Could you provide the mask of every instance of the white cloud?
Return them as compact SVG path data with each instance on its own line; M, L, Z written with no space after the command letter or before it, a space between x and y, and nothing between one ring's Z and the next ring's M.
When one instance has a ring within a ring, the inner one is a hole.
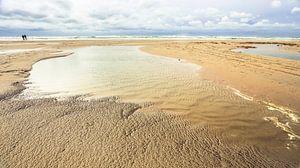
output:
M81 32L103 34L118 32L128 32L132 33L144 31L168 32L177 31L191 31L217 29L221 30L232 29L249 29L257 27L273 27L277 22L282 26L292 27L292 25L273 20L260 15L251 10L247 10L247 6L242 8L236 4L237 0L213 0L209 1L201 0L171 0L108 0L47 0L0 0L0 28L15 29L41 29L54 32L58 32L81 33ZM269 4L271 0L262 0L258 1L248 0L244 0L243 3L252 4L258 7ZM277 0L273 0L274 7L281 7L281 1ZM226 9L221 7L228 5L230 7ZM232 9L235 4L235 10ZM298 12L296 8L294 12Z
M273 8L278 8L282 6L282 2L279 0L272 0L271 5Z
M291 11L292 14L299 13L300 13L300 7L294 7Z
M230 12L229 16L230 18L240 22L243 23L248 23L253 21L257 18L253 16L254 15L250 13L240 12L232 11L234 12Z

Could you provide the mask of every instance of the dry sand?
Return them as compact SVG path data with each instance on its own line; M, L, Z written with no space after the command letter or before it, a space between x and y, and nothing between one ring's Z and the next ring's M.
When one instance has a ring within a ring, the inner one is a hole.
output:
M74 99L70 100L58 101L52 99L24 100L14 100L10 98L24 89L23 82L29 74L32 64L40 60L60 56L66 56L70 54L66 50L77 47L93 45L134 45L145 46L143 50L152 53L185 59L201 65L204 69L206 79L213 80L230 85L260 99L264 99L299 110L300 90L300 62L276 58L270 58L246 55L231 52L230 49L240 46L252 45L241 41L167 41L157 40L137 41L133 40L127 41L92 40L82 41L72 41L8 42L0 42L0 49L29 48L44 48L40 50L36 50L0 56L0 150L0 165L10 167L127 167L248 167L296 167L297 164L275 156L269 156L254 146L243 144L230 144L224 143L225 138L215 133L212 128L202 127L194 127L187 121L177 116L143 108L136 104L120 103L113 100L102 100L88 102ZM290 45L285 47L290 50L299 50L299 42L283 42Z

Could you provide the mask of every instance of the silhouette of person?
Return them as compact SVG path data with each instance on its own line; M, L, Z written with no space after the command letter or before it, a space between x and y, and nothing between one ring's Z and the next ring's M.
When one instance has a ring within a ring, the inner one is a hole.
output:
M26 35L22 35L22 38L23 40L27 40L27 36Z

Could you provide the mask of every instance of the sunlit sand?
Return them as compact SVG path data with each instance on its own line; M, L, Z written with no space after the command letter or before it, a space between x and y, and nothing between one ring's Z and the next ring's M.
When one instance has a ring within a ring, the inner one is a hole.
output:
M266 166L293 167L300 163L298 156L300 144L299 106L298 101L300 97L299 73L300 63L296 60L236 52L236 48L248 48L256 45L254 41L226 40L217 41L205 40L150 40L78 40L26 42L22 43L5 41L0 42L3 51L12 50L10 56L3 52L0 61L1 134L6 135L0 138L1 153L0 163L5 166L27 166L39 167L48 162L47 167L56 167L64 163L64 166L99 165L97 159L104 160L100 166L114 166L138 167L150 165L159 166L158 163L164 161L166 166L172 165L194 167L200 164L210 167L239 167L247 162L251 166ZM300 44L296 41L278 41L281 50L297 54ZM12 51L22 45L22 50ZM42 45L41 49L31 49Z

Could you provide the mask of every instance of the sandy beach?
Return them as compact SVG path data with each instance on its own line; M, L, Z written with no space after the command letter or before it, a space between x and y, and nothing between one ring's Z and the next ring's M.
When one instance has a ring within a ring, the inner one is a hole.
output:
M300 42L294 41L243 41L234 40L220 41L177 41L149 40L109 41L111 40L97 41L90 40L84 41L59 41L29 42L24 44L23 42L1 42L1 49L40 48L45 46L45 49L38 51L31 51L23 53L18 53L5 57L1 57L1 95L8 95L19 90L23 86L18 86L18 83L22 83L30 70L33 63L43 59L69 55L66 51L62 54L63 51L73 48L86 46L97 45L103 46L108 45L129 45L144 46L141 50L153 54L185 59L191 62L201 65L204 69L204 78L225 84L242 91L247 94L259 99L268 101L300 111L300 106L298 102L300 98L299 78L300 74L300 62L291 60L271 57L264 57L237 53L230 50L239 47L247 47L258 43L285 44L283 48L293 51L300 51Z
M152 54L180 59L200 65L203 80L211 81L218 84L234 88L249 96L253 97L255 101L275 104L299 113L300 109L300 61L271 57L265 57L234 52L231 49L243 47L250 47L256 44L281 44L283 49L300 52L300 41L285 41L219 40L215 41L209 40L62 40L54 41L0 41L0 49L7 52L0 55L0 140L0 167L56 167L60 166L69 167L201 167L299 167L300 161L297 157L299 150L292 154L294 157L287 156L283 153L275 155L269 153L250 143L228 143L227 137L218 133L211 127L207 125L194 125L186 118L159 110L158 108L145 106L134 102L130 103L125 103L115 97L98 100L86 101L79 97L60 100L43 98L31 100L20 100L12 98L25 89L24 83L29 74L33 64L41 60L59 57L66 57L72 54L71 49L88 46L142 46L142 51ZM24 49L19 52L11 52L16 49Z
M153 112L149 111L139 111L141 107L135 104L118 103L114 99L110 99L90 102L76 100L57 101L53 99L41 99L43 100L21 101L17 101L9 100L1 101L1 135L0 147L1 164L5 167L83 167L179 167L183 166L192 167L251 167L255 166L264 167L292 167L296 165L295 163L289 163L282 161L278 158L267 157L263 152L253 146L224 144L222 137L218 136L208 128L204 127L192 127L190 123L184 120L179 117L157 111Z
M211 42L206 41L202 42L193 42L153 45L145 47L143 50L154 54L159 54L188 60L204 67L204 78L210 80L216 81L233 87L257 99L268 101L300 111L300 104L298 103L300 99L300 82L299 78L300 74L300 62L291 60L271 57L264 57L252 55L236 53L230 50L239 47L253 46L253 44L261 43L263 44L269 42L237 41L229 41ZM284 47L293 51L299 51L300 46L299 42L270 42L268 43L285 44Z

